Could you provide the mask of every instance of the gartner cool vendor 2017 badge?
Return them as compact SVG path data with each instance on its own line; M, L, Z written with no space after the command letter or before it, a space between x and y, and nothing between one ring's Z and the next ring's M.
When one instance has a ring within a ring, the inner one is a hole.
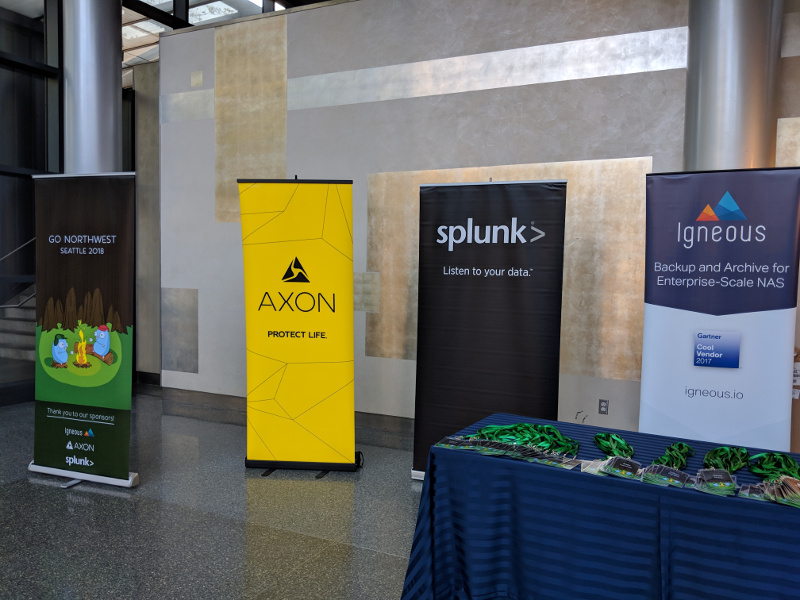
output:
M695 333L693 344L694 365L701 367L739 368L739 363L741 336L740 332L728 332L701 330Z

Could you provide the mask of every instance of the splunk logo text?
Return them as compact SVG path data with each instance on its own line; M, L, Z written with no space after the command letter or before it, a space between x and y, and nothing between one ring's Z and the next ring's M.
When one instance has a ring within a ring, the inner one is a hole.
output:
M531 220L530 229L534 232L534 236L529 239L524 238L528 226L518 224L518 219L514 216L508 225L475 225L473 218L468 218L465 225L442 225L437 228L438 237L436 241L439 244L448 244L448 251L452 252L455 245L464 243L469 244L512 244L533 242L545 236L545 232L535 227L535 222Z

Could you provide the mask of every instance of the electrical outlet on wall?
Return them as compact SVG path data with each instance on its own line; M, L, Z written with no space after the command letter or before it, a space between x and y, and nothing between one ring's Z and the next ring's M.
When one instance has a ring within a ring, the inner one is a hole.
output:
M609 413L609 400L603 399L599 399L599 406L598 410L599 414L608 415Z

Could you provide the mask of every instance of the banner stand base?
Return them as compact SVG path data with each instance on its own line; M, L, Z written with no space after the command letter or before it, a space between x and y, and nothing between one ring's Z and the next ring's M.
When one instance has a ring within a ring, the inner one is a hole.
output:
M28 471L39 473L63 477L73 480L80 480L87 481L120 487L131 488L139 484L139 477L138 473L130 472L128 479L124 479L114 478L72 471L49 467L40 466L31 461L28 467Z
M245 468L251 468L276 469L301 470L334 471L344 471L353 472L363 465L363 454L357 450L354 463L329 463L317 462L285 461L253 460L245 458Z
M411 476L412 480L418 480L423 481L425 477L425 471L420 471L412 469L411 472Z

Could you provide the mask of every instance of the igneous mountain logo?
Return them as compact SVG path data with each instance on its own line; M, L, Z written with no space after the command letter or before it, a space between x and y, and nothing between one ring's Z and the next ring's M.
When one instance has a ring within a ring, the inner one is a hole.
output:
M695 221L720 221L747 220L743 212L727 190L714 209L708 203Z
M728 190L712 209L708 203L695 220L699 225L688 225L684 226L678 221L677 242L687 249L691 249L697 244L703 243L740 242L744 243L757 242L765 242L767 230L765 225L737 224L712 224L730 221L747 221L747 217Z

